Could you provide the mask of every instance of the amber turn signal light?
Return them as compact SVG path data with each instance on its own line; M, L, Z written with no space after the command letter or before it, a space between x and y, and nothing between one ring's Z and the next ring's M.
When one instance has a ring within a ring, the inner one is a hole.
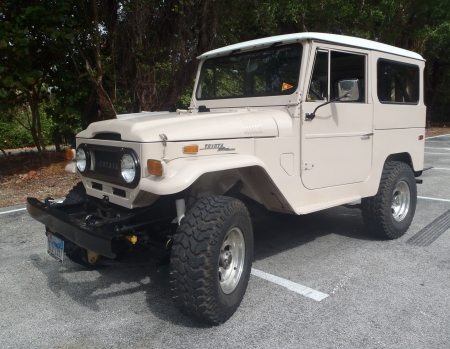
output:
M188 153L186 154L193 153L197 153L198 151L198 145L191 145L187 146L184 146L183 149L183 153Z
M67 160L74 160L76 156L76 154L75 149L70 149L70 148L65 150L65 156Z
M164 166L162 162L158 160L154 160L150 159L151 160L147 160L147 164L148 172L153 175L158 176L162 176L164 173Z

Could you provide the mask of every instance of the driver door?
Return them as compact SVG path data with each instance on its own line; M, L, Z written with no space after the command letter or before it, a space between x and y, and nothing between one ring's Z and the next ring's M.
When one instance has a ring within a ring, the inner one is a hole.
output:
M369 57L366 52L359 50L344 51L322 45L313 47L315 58L309 70L308 80L306 84L308 91L302 102L301 155L301 171L302 181L307 189L316 189L362 182L367 179L371 171L372 155L372 142L373 106L367 95L368 78L368 61ZM359 99L355 101L337 101L318 108L312 121L305 121L306 113L312 113L318 106L339 96L338 81L357 78L359 86Z

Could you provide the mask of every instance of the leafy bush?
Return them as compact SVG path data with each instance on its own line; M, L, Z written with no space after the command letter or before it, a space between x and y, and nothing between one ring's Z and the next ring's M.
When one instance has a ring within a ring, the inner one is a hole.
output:
M30 131L20 124L17 119L5 120L0 117L0 147L4 149L20 148L27 147L34 147L35 145L32 137ZM41 117L41 123L43 136L45 144L48 145L53 143L52 138L52 134L54 127L53 122L47 118L44 113ZM25 119L22 119L24 125L28 126Z

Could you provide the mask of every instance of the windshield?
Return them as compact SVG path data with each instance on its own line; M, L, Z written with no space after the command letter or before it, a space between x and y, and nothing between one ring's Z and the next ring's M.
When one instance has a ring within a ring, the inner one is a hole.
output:
M198 100L212 99L249 97L292 94L296 90L298 83L302 51L302 46L299 44L292 44L239 54L233 54L226 56L206 60L203 65L200 76L200 81L197 88L196 96Z

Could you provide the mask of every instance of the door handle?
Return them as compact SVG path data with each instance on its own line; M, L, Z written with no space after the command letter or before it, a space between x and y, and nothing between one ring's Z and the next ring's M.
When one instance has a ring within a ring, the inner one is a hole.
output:
M374 133L366 133L368 134L364 134L363 137L369 137L374 135Z

